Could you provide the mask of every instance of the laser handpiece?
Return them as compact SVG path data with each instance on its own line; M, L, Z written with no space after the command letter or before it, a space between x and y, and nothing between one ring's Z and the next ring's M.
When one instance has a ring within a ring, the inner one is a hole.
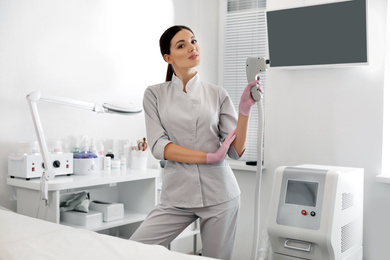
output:
M246 73L248 82L250 82L256 79L257 79L259 73L262 72L266 71L269 66L270 61L269 60L264 58L264 57L253 56L246 59ZM252 97L255 101L259 101L262 97L262 93L258 90L258 86L256 85L251 88L251 93Z

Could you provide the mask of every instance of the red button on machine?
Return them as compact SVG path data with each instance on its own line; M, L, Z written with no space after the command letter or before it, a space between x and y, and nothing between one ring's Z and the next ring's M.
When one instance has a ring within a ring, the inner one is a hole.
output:
M307 211L306 210L302 210L301 213L303 215L307 215Z

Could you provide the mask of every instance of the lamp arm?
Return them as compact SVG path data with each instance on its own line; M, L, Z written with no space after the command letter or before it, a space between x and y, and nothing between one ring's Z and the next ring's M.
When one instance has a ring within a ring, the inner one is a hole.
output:
M44 164L44 170L43 174L41 178L41 183L42 199L48 201L48 181L54 179L55 175L54 168L51 163L48 149L38 111L36 104L38 100L43 101L59 104L90 110L94 112L101 113L115 113L130 114L139 113L143 110L138 108L129 110L120 108L119 109L115 108L113 109L106 106L101 105L94 103L87 102L61 97L45 94L35 91L37 92L32 92L26 96L29 106L33 121L34 126L38 141Z
M45 94L38 92L33 92L29 94L28 94L26 98L31 101L33 101L37 102L38 100L59 104L76 107L89 110L100 113L104 113L105 111L103 107L102 106L95 103L87 102L73 99L55 96L53 95Z
M42 101L65 105L86 109L90 110L95 112L104 113L104 109L103 107L93 103L81 101L73 99L55 96L53 95L43 94L39 92L33 92L25 96L28 102L34 125L35 130L42 155L44 164L45 173L44 177L48 180L54 179L54 172L53 167L50 162L49 152L48 149L41 122L38 111L37 104L36 106L37 101Z
M44 164L44 168L46 172L46 178L48 179L52 179L55 177L48 174L53 167L50 163L49 153L42 126L37 107L36 102L36 100L32 99L30 99L28 95L27 98L32 118L40 149L43 159Z
M31 98L35 96L27 96L27 99L33 121L34 126L38 141L44 164L44 171L41 177L41 199L46 201L47 204L48 198L48 181L54 178L55 174L52 164L50 162L49 152L47 146L44 134L37 107L36 103L37 99Z
M100 113L104 113L104 108L96 104L77 100L49 95L38 92L32 92L26 96L29 106L34 126L43 160L44 164L44 170L43 174L41 178L41 183L42 199L48 201L48 181L54 179L55 175L55 172L50 160L49 152L43 130L37 106L37 101L44 101L49 102L81 108L91 110Z

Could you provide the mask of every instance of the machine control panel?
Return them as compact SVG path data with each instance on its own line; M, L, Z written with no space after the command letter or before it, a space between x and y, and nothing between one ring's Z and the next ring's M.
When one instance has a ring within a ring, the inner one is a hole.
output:
M306 215L309 213L305 210L301 210L301 214L305 216ZM310 216L315 217L313 216L317 216L316 215L315 211L311 211L310 214Z
M283 174L281 190L278 209L277 220L278 224L310 229L319 229L320 225L322 209L323 197L326 174L326 170L300 168L292 167L286 167ZM312 174L314 170L316 174Z

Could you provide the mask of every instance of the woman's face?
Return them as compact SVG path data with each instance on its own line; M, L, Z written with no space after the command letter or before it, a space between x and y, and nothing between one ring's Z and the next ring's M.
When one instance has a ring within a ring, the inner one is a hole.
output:
M168 63L173 65L176 72L179 69L189 69L198 66L200 62L200 48L194 35L189 30L183 29L177 33L172 39L170 49L170 54L165 54L164 58Z

